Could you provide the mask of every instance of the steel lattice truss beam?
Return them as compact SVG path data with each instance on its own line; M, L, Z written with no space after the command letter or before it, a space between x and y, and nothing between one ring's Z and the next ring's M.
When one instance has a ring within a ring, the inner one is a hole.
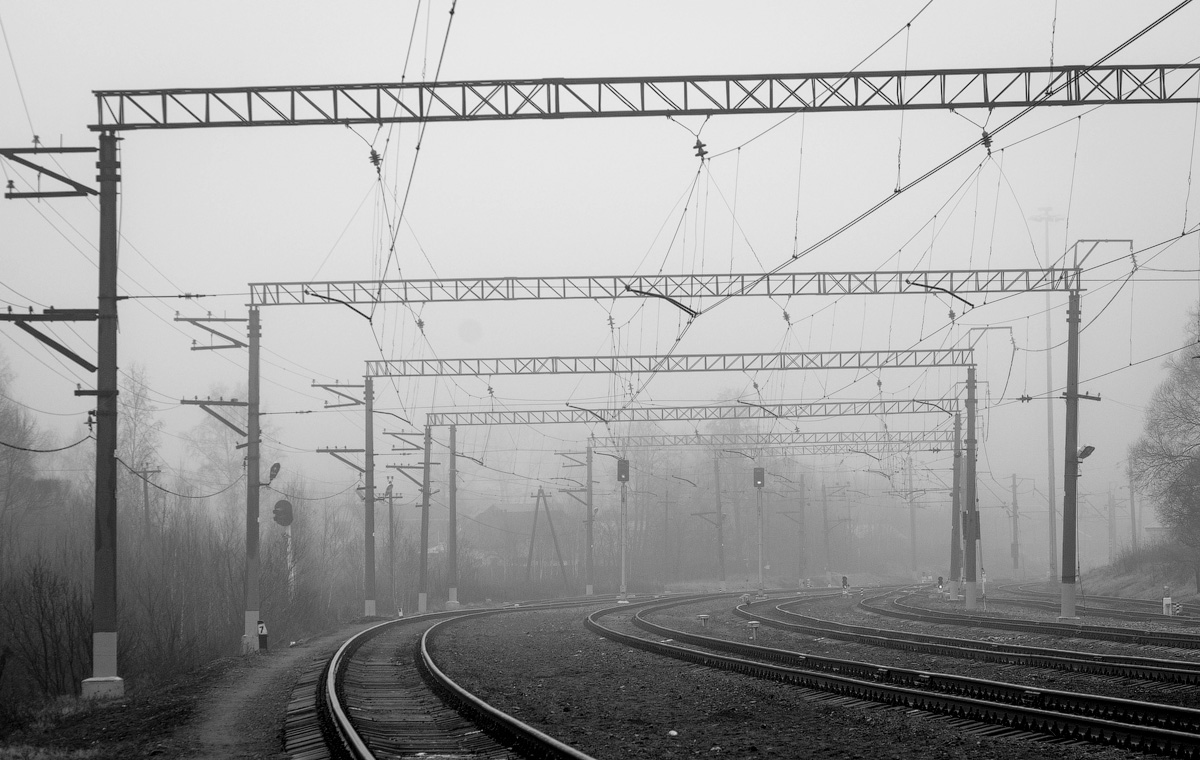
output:
M549 374L580 374L732 371L747 372L783 370L855 369L963 367L973 364L972 350L968 349L928 349L745 354L661 355L548 357L370 360L366 362L366 377L476 376Z
M1081 283L1080 269L1072 268L1035 269L886 271L795 273L744 273L740 274L518 277L443 279L251 283L251 306L364 304L539 300L570 300L660 297L679 299L738 296L874 295L929 294L937 290L958 295L1079 290Z
M911 444L899 442L878 442L858 444L814 444L779 447L761 447L753 450L756 458L761 457L831 456L845 456L849 454L863 454L873 456L881 456L901 454L909 454L919 451L938 453L952 450L952 445L935 444L928 447L915 447Z
M953 447L953 430L933 430L929 431L872 431L864 432L844 431L822 432L744 433L592 437L588 441L593 448L606 449L653 448L689 446L704 446L734 448L772 447L841 446L840 452L844 452L862 445L880 445L893 444L905 448Z
M880 400L769 404L743 404L708 406L687 406L636 408L556 409L534 410L436 412L425 415L428 426L455 426L521 424L526 425L549 424L608 423L726 420L731 419L797 418L915 414L957 411L957 399L934 399L930 400Z
M96 91L98 117L91 129L107 131L231 126L332 125L560 118L785 113L823 111L887 111L905 109L945 109L1197 102L1196 81L1200 74L1200 64L1029 67L828 73L606 78L558 78L379 84L161 89Z

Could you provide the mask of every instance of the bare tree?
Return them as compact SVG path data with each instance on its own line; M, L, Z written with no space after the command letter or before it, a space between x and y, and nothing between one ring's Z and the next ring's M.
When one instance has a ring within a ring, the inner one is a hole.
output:
M1172 355L1166 362L1167 378L1157 387L1146 410L1143 434L1129 449L1130 466L1137 489L1151 499L1161 522L1170 529L1177 540L1200 553L1200 456L1200 362L1194 358L1195 348L1190 348ZM1190 316L1188 332L1193 344L1200 341L1200 319L1194 311ZM1196 565L1197 584L1200 589L1200 555Z

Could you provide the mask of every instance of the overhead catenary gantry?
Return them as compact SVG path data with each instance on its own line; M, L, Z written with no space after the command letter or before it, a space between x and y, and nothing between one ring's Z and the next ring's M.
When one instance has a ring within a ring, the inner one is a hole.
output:
M869 350L833 352L783 352L772 354L645 355L596 357L536 357L428 360L370 360L366 361L367 397L374 378L518 375L600 374L639 372L699 372L843 369L848 370L895 368L966 367L968 371L968 399L973 399L974 385L973 348L943 349ZM422 495L422 537L428 535L430 485L429 467L432 450L431 426L427 422L424 433L424 477L420 487ZM418 611L425 611L428 597L427 551L421 550ZM373 437L368 423L365 469L369 474L373 469ZM969 439L968 460L974 461L974 439ZM367 479L367 505L372 501L372 480ZM947 411L937 404L921 411ZM374 588L373 579L367 579L366 588ZM374 569L369 563L365 572L373 575ZM373 543L373 536L368 530L367 541ZM368 600L368 606L373 608L374 600ZM368 418L373 414L368 406Z
M924 431L824 431L745 433L724 433L667 435L595 436L589 438L588 445L595 449L616 449L622 451L635 448L657 448L699 445L725 448L765 450L784 446L799 452L810 446L842 453L860 445L886 449L888 454L917 450L942 451L954 446L953 430L936 430Z
M92 129L106 131L210 127L328 125L649 116L667 116L952 109L1196 102L1200 64L1064 66L704 76L515 79L373 84L113 90L96 91L97 121Z
M774 418L779 419L918 414L958 408L957 398L938 399L837 401L758 403L648 407L593 407L587 408L430 412L426 417L427 424L436 427L451 425L536 425L541 424L657 422L730 420Z
M535 300L599 300L654 297L673 299L740 296L792 297L811 296L932 294L936 292L953 295L1068 292L1080 287L1080 271L1072 267L1015 269L919 270L705 274L447 278L436 279L362 280L250 283L251 306L421 304L428 303Z
M97 384L92 393L98 396L96 476L96 538L92 676L83 683L85 696L122 695L125 687L117 669L116 588L116 425L118 192L120 179L117 132L132 130L219 127L376 124L388 122L470 121L679 115L748 114L836 111L873 111L1181 103L1200 102L1194 83L1200 78L1200 63L1142 65L1100 65L762 75L500 80L467 82L168 89L108 90L95 92L98 120L89 128L100 133ZM248 594L246 616L247 648L256 648L255 615ZM247 540L257 536L257 516L247 509ZM259 473L249 472L248 493L258 490ZM1152 27L1173 15L1175 8L1153 23ZM259 571L248 562L247 574ZM986 133L976 146L988 143Z

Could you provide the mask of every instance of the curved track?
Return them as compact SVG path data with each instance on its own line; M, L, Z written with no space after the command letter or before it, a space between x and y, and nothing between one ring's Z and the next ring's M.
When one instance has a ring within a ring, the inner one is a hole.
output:
M1200 663L1114 654L1082 653L1070 650L980 641L842 623L800 613L794 610L812 599L799 599L780 603L776 600L738 607L735 612L740 618L759 620L763 625L808 635L854 642L884 648L1003 664L1175 684L1200 685Z
M309 684L299 683L285 730L289 754L300 760L335 757L362 760L379 757L563 758L569 760L592 759L496 709L462 689L441 671L428 652L427 640L440 627L468 618L532 609L555 609L602 604L607 600L592 600L526 604L494 610L432 613L380 623L348 639Z
M589 615L587 625L594 632L633 647L703 665L789 683L850 698L878 702L1005 727L1018 736L1074 740L1113 745L1127 749L1186 757L1200 757L1200 710L1045 689L1035 689L994 681L898 668L884 668L867 663L806 655L798 652L746 644L663 626L649 620L647 615L689 602L675 600L640 609L632 616L632 624L655 638L637 635L600 623L604 617L623 613L624 608L608 608Z

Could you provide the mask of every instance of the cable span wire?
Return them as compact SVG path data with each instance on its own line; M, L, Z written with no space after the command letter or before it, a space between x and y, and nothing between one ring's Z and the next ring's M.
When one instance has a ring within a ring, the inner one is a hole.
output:
M75 447L89 440L94 440L93 436L89 435L84 438L72 444L58 448L50 449L38 449L22 447L2 441L0 441L0 446L20 451L34 453L54 453L64 451Z

